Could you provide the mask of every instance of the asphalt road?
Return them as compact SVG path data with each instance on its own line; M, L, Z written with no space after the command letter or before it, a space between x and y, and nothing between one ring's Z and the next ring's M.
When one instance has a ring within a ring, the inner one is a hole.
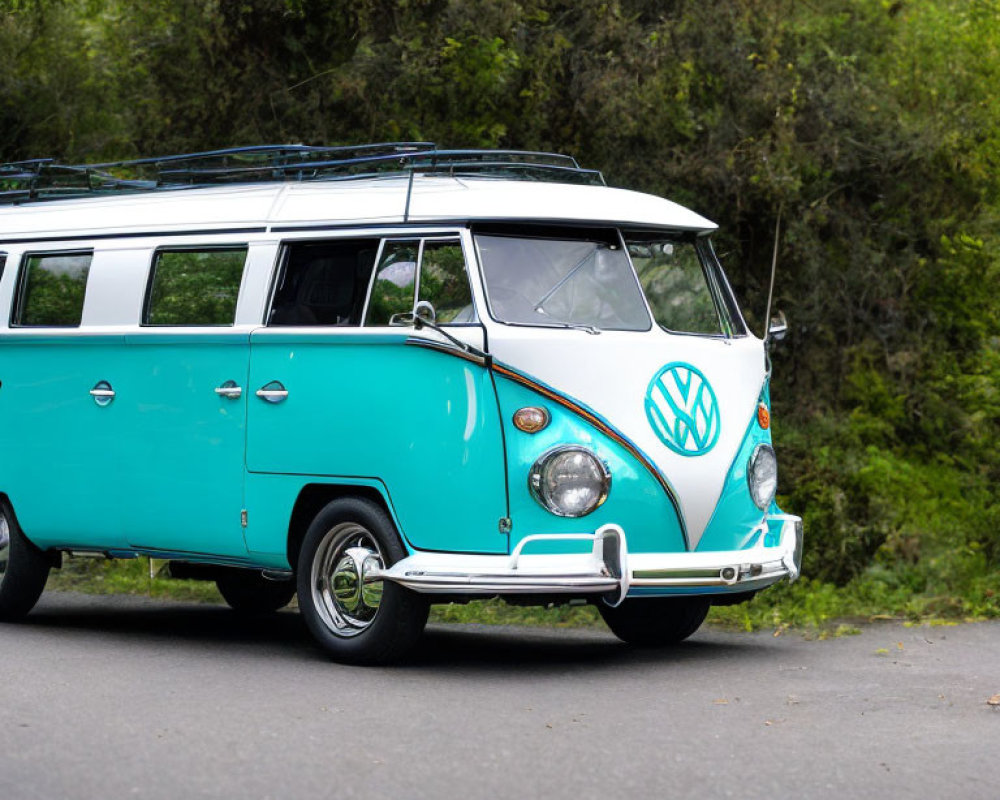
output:
M908 628L895 623L866 626L860 635L811 642L799 636L701 631L684 646L664 652L633 651L602 631L559 631L471 626L431 626L413 662L397 668L352 668L329 663L310 643L294 611L255 622L239 619L226 609L128 598L49 594L25 624L0 626L0 798L7 800L154 798L573 798L645 797L828 798L1000 798L1000 709L986 702L1000 691L1000 623Z

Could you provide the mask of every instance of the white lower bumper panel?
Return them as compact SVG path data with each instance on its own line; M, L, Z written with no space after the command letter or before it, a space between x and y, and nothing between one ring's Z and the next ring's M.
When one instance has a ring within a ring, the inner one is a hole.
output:
M417 592L468 595L520 594L606 594L611 603L619 602L634 588L646 593L682 594L727 593L756 590L784 578L795 580L800 572L803 531L800 517L789 515L771 515L762 525L757 544L749 549L732 551L629 554L625 532L618 525L605 525L593 533L526 536L509 556L471 555L420 552L395 563L390 569L367 576L367 580L389 579ZM570 555L525 555L524 548L534 542L582 540L592 544L590 552ZM781 522L779 542L767 547L767 522Z

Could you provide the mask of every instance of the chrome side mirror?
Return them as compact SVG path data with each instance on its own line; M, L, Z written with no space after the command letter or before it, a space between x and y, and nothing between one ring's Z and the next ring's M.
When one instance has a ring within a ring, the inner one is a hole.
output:
M421 300L414 305L413 317L425 323L432 324L436 324L436 312L433 306L429 301Z
M767 334L768 338L777 341L784 339L788 330L788 325L786 316L783 311L779 311L769 319L768 331Z

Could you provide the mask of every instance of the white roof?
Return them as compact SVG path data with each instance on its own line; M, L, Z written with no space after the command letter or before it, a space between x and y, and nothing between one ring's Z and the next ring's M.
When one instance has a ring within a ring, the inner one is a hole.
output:
M355 180L254 184L82 198L0 207L0 241L12 239L74 237L99 234L225 229L233 227L404 223L409 182L406 176ZM677 204L648 194L607 187L478 178L456 178L418 175L414 178L409 206L408 222L428 223L476 220L534 220L608 223L700 231L715 230L716 224Z

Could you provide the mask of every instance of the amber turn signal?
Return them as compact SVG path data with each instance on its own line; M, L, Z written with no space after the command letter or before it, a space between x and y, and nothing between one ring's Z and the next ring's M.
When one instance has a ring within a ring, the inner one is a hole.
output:
M524 432L533 434L542 430L549 424L550 418L548 411L542 407L524 407L515 412L513 419L514 426Z
M760 427L766 431L770 427L770 413L766 405L762 402L758 404L757 417Z

